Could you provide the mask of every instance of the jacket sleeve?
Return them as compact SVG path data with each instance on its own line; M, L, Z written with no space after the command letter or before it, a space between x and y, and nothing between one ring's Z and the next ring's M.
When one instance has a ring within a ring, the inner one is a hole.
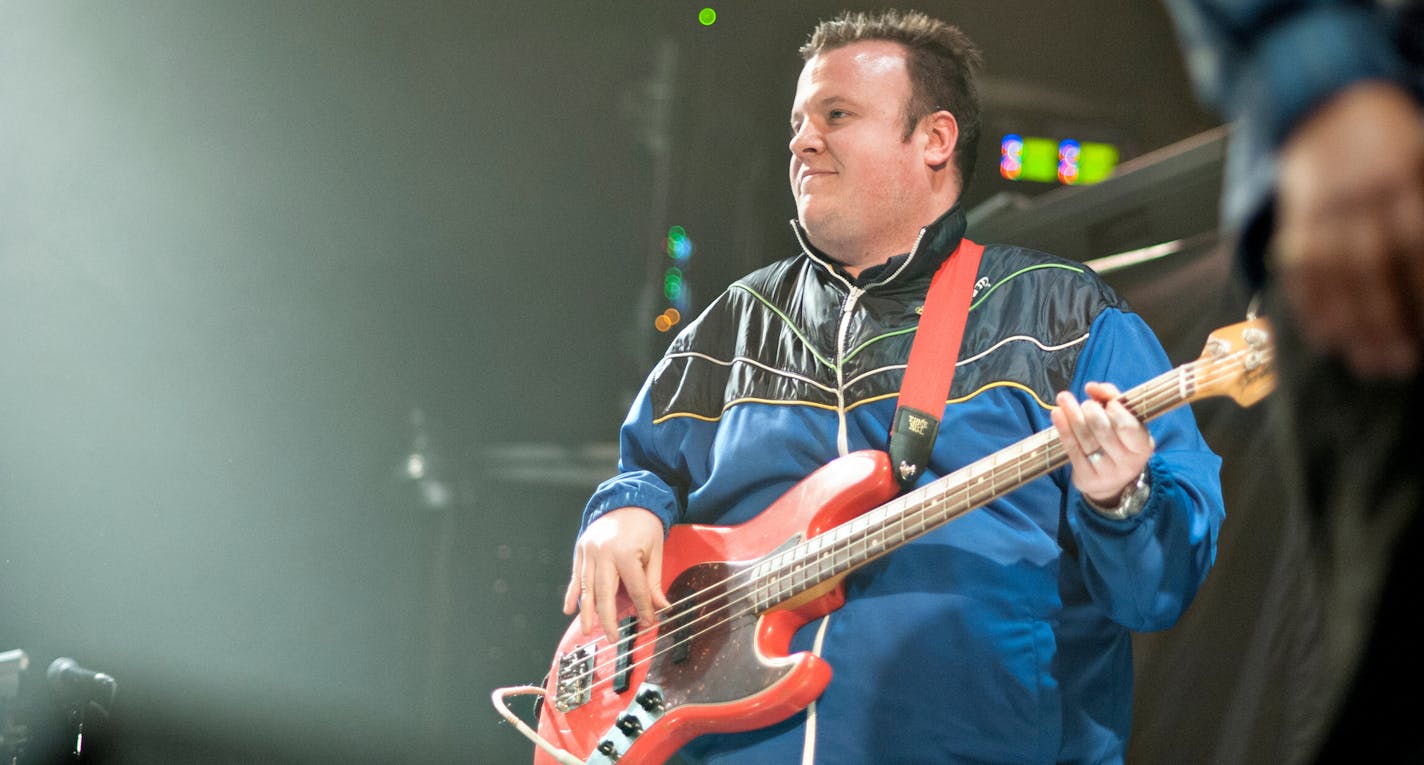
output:
M1164 629L1174 624L1193 599L1215 559L1217 538L1224 514L1219 475L1221 461L1204 442L1189 407L1178 407L1148 424L1157 446L1148 464L1151 494L1143 510L1135 516L1121 521L1105 518L1089 507L1080 493L1068 483L1065 514L1078 551L1077 564L1092 598L1114 621L1137 632ZM1085 382L1110 381L1125 391L1170 368L1164 350L1139 316L1108 308L1094 322L1088 344L1078 362L1071 391L1081 399Z
M652 382L663 365L659 364L649 376L634 402L620 430L619 473L598 486L584 509L580 533L592 522L609 511L628 506L642 507L652 512L662 520L665 530L678 521L685 511L688 481L682 450L686 428L677 424L656 425L651 397Z
M1371 78L1408 84L1408 70L1393 39L1391 19L1373 3L1343 0L1164 0L1175 21L1189 73L1200 101L1233 124L1221 213L1227 228L1240 233L1246 273L1258 286L1266 277L1259 258L1271 220L1275 171L1274 154L1289 132L1312 110L1347 85Z

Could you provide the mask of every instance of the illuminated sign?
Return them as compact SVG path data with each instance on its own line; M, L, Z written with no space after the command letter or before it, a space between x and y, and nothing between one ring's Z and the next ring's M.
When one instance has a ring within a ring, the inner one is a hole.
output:
M1119 151L1113 144L1006 134L1001 141L1000 175L1007 180L1074 185L1085 185L1099 182L1110 176L1119 161Z

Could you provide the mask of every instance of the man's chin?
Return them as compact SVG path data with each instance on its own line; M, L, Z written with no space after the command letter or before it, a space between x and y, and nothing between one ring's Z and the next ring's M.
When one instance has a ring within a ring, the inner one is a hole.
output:
M801 217L801 224L807 235L808 242L814 247L824 253L829 252L829 247L838 240L839 228L836 217L818 216L813 213L809 218Z
M814 229L822 229L828 225L834 220L834 216L820 205L812 203L798 205L798 218L809 233Z

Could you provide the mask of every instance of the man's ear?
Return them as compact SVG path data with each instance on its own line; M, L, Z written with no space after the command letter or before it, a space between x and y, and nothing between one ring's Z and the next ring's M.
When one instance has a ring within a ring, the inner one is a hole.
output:
M926 117L922 129L926 131L925 159L927 165L936 168L944 166L952 160L959 133L957 121L953 114L946 110L939 110Z

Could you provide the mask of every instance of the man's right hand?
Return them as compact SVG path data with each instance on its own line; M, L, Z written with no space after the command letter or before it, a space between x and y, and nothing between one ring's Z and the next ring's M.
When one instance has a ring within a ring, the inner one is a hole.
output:
M649 628L655 624L655 610L670 606L661 587L661 571L664 528L661 520L650 511L639 507L624 507L606 513L588 526L576 543L571 577L566 592L563 612L569 616L577 612L584 634L593 634L600 625L612 645L618 641L617 595L621 585L632 602L642 627Z

